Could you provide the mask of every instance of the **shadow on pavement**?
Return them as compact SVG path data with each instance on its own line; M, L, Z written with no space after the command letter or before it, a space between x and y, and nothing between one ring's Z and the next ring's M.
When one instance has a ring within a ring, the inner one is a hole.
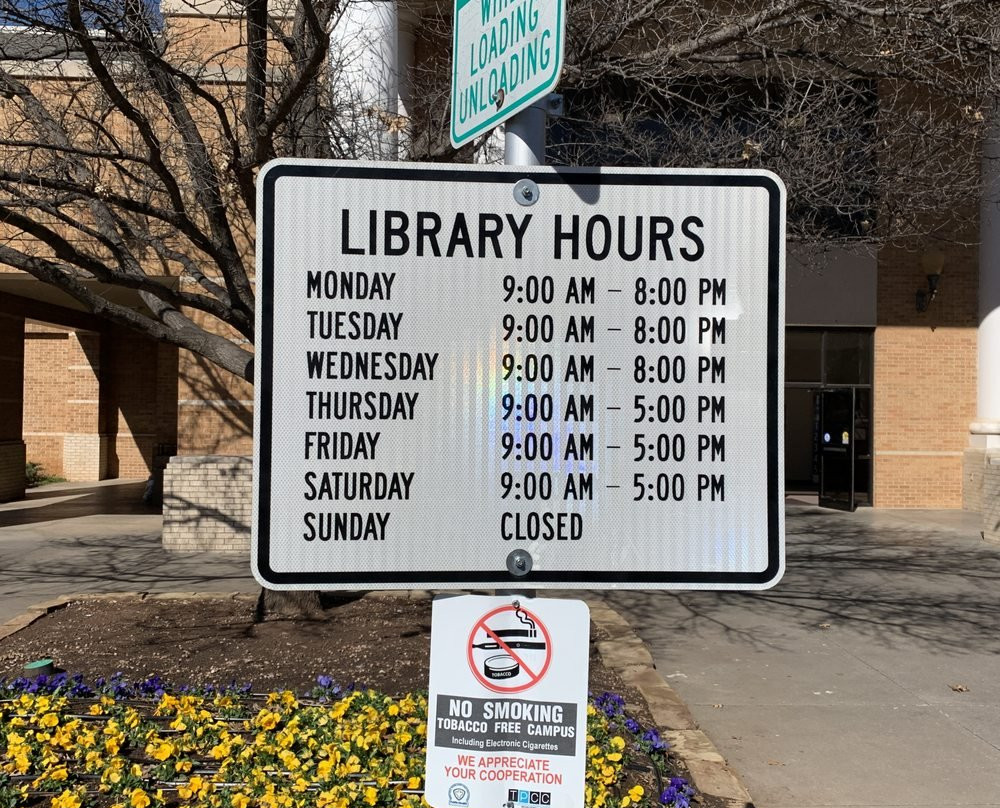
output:
M723 632L732 639L753 646L795 650L796 630L819 632L835 626L838 640L860 639L890 648L906 646L953 653L1000 653L1000 547L983 542L978 534L949 525L936 525L913 514L899 515L868 510L849 515L814 508L791 506L786 511L786 570L784 578L771 590L757 592L607 593L608 600L627 614L642 636L669 644L670 635L681 631L689 638Z
M79 486L53 488L29 489L25 499L6 503L0 509L0 527L5 527L97 515L147 515L160 513L160 506L143 504L142 497L146 486L144 480L111 485Z
M28 594L40 586L69 593L88 591L168 590L193 591L206 584L215 584L214 588L225 592L228 584L247 583L250 578L249 559L201 553L184 556L172 556L162 549L159 530L143 534L134 533L67 538L58 540L58 556L43 552L28 552L7 560L0 570L0 586L5 596L15 597Z

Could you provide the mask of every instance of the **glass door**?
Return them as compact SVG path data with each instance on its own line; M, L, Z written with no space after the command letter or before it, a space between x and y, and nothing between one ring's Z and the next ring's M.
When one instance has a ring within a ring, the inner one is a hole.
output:
M855 484L856 458L855 426L856 422L855 391L853 387L822 390L820 396L820 477L819 506L851 511L856 510Z

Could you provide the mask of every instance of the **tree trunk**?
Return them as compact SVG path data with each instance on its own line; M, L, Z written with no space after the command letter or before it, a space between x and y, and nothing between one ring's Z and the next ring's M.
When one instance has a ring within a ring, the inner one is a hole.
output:
M298 619L317 620L323 618L323 609L319 591L281 590L270 590L262 588L258 598L255 613L255 624L271 620L292 619Z

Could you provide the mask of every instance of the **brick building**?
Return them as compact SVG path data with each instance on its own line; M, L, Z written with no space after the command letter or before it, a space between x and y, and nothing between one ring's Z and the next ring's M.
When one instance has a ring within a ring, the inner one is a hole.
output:
M1000 236L983 238L983 247L946 247L925 254L894 248L849 251L789 250L786 317L785 464L788 491L814 493L823 486L823 412L840 418L856 457L848 478L858 502L880 508L983 508L983 478L991 473L990 450L1000 449L1000 380L990 357L1000 357L1000 330L992 319L1000 303ZM252 446L252 389L248 384L187 351L160 344L97 319L60 292L15 271L0 271L0 361L4 382L0 397L0 500L22 496L24 460L41 463L47 472L76 480L149 476L158 455L246 457ZM171 24L213 39L213 47L236 41L239 26L216 4L203 4L197 15L187 3L163 3ZM969 244L979 241L980 221L987 236L995 230L995 206L989 199L967 216ZM197 463L178 463L190 475L218 475L222 467L247 475L246 462ZM844 497L840 489L825 491L831 502ZM44 80L72 81L64 72ZM205 27L205 13L214 13L211 29Z

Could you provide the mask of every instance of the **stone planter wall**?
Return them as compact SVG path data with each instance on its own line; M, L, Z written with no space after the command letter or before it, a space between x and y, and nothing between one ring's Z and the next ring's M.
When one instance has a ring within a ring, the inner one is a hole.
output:
M164 472L163 509L163 546L167 551L179 553L209 552L249 556L252 513L252 458L243 456L208 455L204 456L176 456L171 458Z

